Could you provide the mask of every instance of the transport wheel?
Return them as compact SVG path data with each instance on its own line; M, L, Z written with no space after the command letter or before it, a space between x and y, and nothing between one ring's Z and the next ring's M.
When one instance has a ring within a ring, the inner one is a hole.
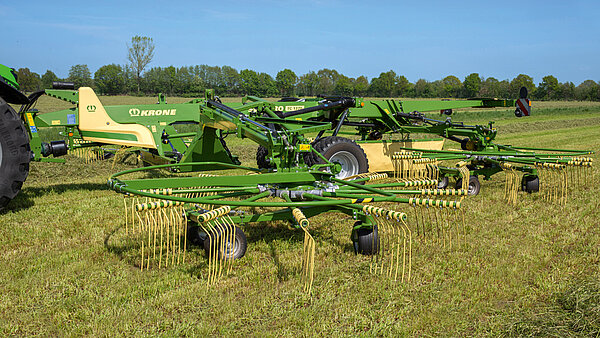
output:
M220 250L219 257L222 259L226 257L229 259L238 259L242 258L245 254L247 247L247 239L244 232L240 228L236 226L235 229L235 236L233 240L228 240L225 245L225 252ZM204 242L204 248L208 255L208 253L211 243L211 241L207 238ZM222 234L217 233L218 237Z
M188 225L187 227L187 231L186 236L188 246L189 245L203 245L203 240L200 236L199 230L199 226L192 225Z
M468 195L473 196L475 196L479 194L480 190L480 183L477 177L478 176L470 176L469 181L468 191ZM462 186L462 178L456 180L456 189L460 189Z
M339 163L341 166L341 170L336 176L336 178L341 179L363 173L368 172L368 161L365 153L361 147L353 141L346 138L334 136L330 136L321 139L312 146L328 160L333 163ZM324 163L322 159L315 156L312 158L316 158L315 163Z
M531 175L525 174L527 175L523 175L521 184L522 188L522 190L528 193L537 192L539 192L539 177L536 175Z
M379 245L379 241L377 224L370 228L363 228L356 230L357 240L354 244L355 253L359 254L368 255L373 255L378 253Z
M437 187L439 189L446 189L448 187L449 183L449 178L446 176L444 176L439 179Z
M257 150L256 159L257 164L258 168L263 169L269 169L275 167L267 161L268 152L267 148L263 146L259 146Z
M0 211L18 194L29 173L29 165L31 158L31 152L29 142L29 137L25 130L25 128L15 110L0 98Z
M461 149L463 150L472 151L476 150L476 145L474 141L468 138L464 138L460 143L461 143Z

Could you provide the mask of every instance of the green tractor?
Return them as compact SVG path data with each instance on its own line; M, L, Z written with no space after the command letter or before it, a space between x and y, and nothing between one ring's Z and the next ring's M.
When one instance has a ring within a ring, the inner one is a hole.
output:
M28 97L21 93L17 77L15 70L0 64L0 210L2 210L19 192L28 175L30 162L32 154L30 147L28 132L26 130L20 116L9 104L27 104L29 101Z

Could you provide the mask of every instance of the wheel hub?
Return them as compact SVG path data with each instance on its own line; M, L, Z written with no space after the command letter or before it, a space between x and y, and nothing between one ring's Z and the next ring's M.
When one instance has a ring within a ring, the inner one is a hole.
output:
M470 182L468 188L468 194L471 195L475 194L476 188L475 184L472 182Z
M240 249L240 245L239 241L236 236L233 242L232 246L232 242L228 240L226 243L225 252L225 257L236 257Z
M340 172L335 176L341 179L359 174L359 165L358 161L354 155L347 151L339 151L332 155L328 161L339 164L341 168Z

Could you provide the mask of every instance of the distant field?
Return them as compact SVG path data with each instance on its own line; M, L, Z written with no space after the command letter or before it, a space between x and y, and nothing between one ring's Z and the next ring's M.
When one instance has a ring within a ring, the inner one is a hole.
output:
M105 161L84 165L83 160L67 155L67 164L33 164L23 191L0 217L0 334L5 335L79 336L137 335L194 336L216 335L301 336L315 335L422 336L477 336L486 335L597 336L600 332L600 173L597 164L586 178L586 186L570 193L566 207L548 203L535 194L519 193L519 205L509 207L503 199L503 173L484 183L480 195L466 201L467 229L462 245L445 248L429 244L417 244L413 259L413 280L409 283L393 282L369 272L369 258L354 254L349 236L353 220L330 213L311 219L311 231L316 241L316 264L312 298L302 292L300 270L303 234L284 222L252 224L244 228L250 243L245 257L234 264L232 273L207 291L205 251L195 247L188 249L186 263L173 268L140 272L128 258L134 256L123 243L122 198L105 186L108 175L130 167ZM456 111L452 119L470 124L497 121L500 143L528 146L600 150L600 102L533 102L533 117L515 119L512 109ZM231 146L245 165L254 165L255 144L234 139ZM155 98L121 97L100 97L105 105L156 102ZM42 98L37 107L41 112L71 107L54 99ZM190 100L181 98L167 98L172 103Z

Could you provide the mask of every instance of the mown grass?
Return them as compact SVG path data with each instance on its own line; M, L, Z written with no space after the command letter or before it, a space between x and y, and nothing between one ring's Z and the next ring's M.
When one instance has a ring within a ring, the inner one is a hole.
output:
M598 283L600 258L599 203L599 172L596 166L585 178L586 185L571 192L566 206L544 202L541 196L520 193L518 206L507 205L503 199L503 175L494 176L493 181L483 183L481 194L469 200L466 207L467 231L460 244L447 248L421 242L415 244L412 281L407 283L394 282L369 273L369 257L354 255L349 237L353 221L339 214L326 214L311 219L311 231L316 241L316 277L312 296L303 293L300 278L300 261L303 234L284 222L251 224L244 227L250 244L245 257L234 264L233 273L211 288L206 287L206 256L200 248L189 248L185 263L173 268L140 272L131 261L135 254L123 236L122 198L106 187L106 179L111 173L128 167L118 163L114 169L108 161L84 164L82 159L67 156L68 164L32 164L30 175L22 192L0 218L0 331L4 335L38 335L53 336L76 335L253 335L257 336L302 335L432 336L497 335L591 336L599 334L600 287ZM597 106L563 107L558 104L540 110L530 120L506 118L498 138L500 142L519 145L599 150L600 146L600 110ZM252 165L255 146L245 141L235 141L232 147L245 164ZM587 124L568 125L574 114L589 108ZM482 120L512 112L495 111L483 116ZM520 128L523 122L531 124L527 129Z

